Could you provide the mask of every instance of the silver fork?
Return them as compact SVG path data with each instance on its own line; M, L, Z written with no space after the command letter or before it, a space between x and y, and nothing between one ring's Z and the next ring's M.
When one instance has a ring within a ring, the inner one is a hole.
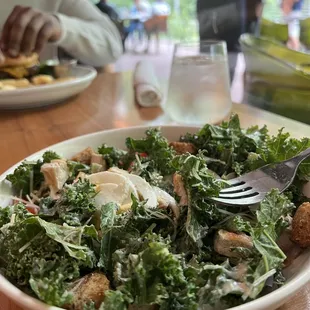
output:
M222 204L234 206L254 205L262 201L268 192L272 189L278 189L282 192L290 186L295 178L298 167L304 160L310 156L310 147L296 156L280 163L270 164L234 179L226 181L231 186L222 190L221 191L218 198L211 198L214 200Z

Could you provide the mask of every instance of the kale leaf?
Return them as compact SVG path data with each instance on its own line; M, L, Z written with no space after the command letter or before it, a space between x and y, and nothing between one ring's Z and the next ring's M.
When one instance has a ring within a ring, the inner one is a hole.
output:
M184 155L175 157L172 164L175 169L182 177L186 190L188 198L187 215L185 226L187 233L198 246L201 247L203 238L207 233L209 226L215 222L220 220L224 217L220 212L216 204L210 201L210 197L217 197L221 189L227 186L225 182L220 179L215 179L214 175L208 168L201 153L197 156L191 155Z
M102 146L98 148L98 153L102 155L105 160L106 160L108 167L119 166L117 167L122 167L124 164L123 160L125 159L125 154L126 156L127 152L123 150L115 148L116 147L110 147L105 144L102 145Z
M260 203L260 207L256 212L257 222L255 223L245 222L239 217L235 224L239 227L239 231L244 231L250 234L256 251L256 255L253 261L253 272L249 274L251 284L250 289L243 297L245 299L249 297L256 298L261 292L268 277L269 277L276 273L281 268L286 256L279 247L276 242L278 238L286 226L284 222L285 217L292 212L295 207L288 199L285 195L281 194L275 189L266 195L265 199Z
M227 261L220 265L206 264L195 264L194 268L195 272L192 277L196 278L196 283L203 283L198 292L199 304L202 308L205 305L212 305L215 309L222 308L223 304L227 306L232 306L231 301L232 296L234 296L234 306L242 303L241 297L247 290L247 286L244 282L243 275L240 276L240 266L232 267Z
M68 159L67 163L69 170L70 177L69 178L69 182L72 181L74 181L76 177L77 177L80 172L89 173L90 171L90 166L87 165L82 163L69 160Z
M196 297L192 290L192 286L187 282L183 267L184 262L182 256L171 254L169 241L164 239L157 235L151 234L145 236L142 241L143 246L137 254L131 254L130 248L122 250L117 250L113 255L113 259L115 280L119 293L108 293L104 302L103 309L116 309L114 308L108 308L107 305L113 305L111 298L118 301L118 309L122 309L132 303L138 306L159 304L161 309L197 309Z
M101 207L101 222L100 226L102 235L101 244L99 267L103 268L106 270L112 270L107 267L111 267L112 255L117 249L125 247L130 244L131 253L138 252L141 248L141 236L150 231L154 231L167 236L168 234L173 235L175 228L175 224L166 210L152 210L146 207L145 202L139 202L134 195L132 197L132 205L131 210L124 214L117 214L117 206L113 203L109 203Z
M45 230L45 234L50 238L55 241L61 244L69 255L71 257L83 262L87 267L92 268L95 264L95 257L93 252L86 246L82 244L82 237L85 238L86 237L97 238L97 232L94 226L73 227L65 224L61 225L56 224L47 222L38 217L31 217L23 222L22 225L38 225Z
M9 221L18 222L33 215L29 212L28 212L23 203L18 203L13 206L8 206L4 208L0 207L0 228L9 223L11 222Z
M88 180L78 180L75 184L65 185L61 193L61 197L56 203L53 209L54 213L58 214L59 218L69 225L74 226L80 226L82 225L91 218L96 210L96 207L94 201L95 195L96 197L95 185L91 184Z
M59 306L67 305L71 303L73 299L73 295L68 290L70 281L71 281L79 277L79 267L77 262L71 260L65 259L58 261L45 260L44 257L40 259L36 259L33 263L33 267L29 281L30 286L37 296L46 303L50 305Z
M286 160L291 158L297 155L304 150L310 147L310 138L304 138L300 140L291 138L289 133L285 133L283 127L276 136L268 137L265 143L258 147L253 157L251 154L246 162L247 170L254 170L260 167L270 163L274 163ZM310 181L310 160L305 160L300 166L297 173L298 180Z
M43 155L43 160L33 161L25 161L19 166L15 169L13 174L9 174L6 179L11 182L15 191L22 196L28 195L34 190L39 189L44 179L43 175L40 171L41 167L44 163L48 163L55 159L59 159L61 157L53 151L46 151Z
M246 130L241 129L239 118L237 115L233 115L229 122L223 122L220 126L206 125L195 135L189 134L181 137L181 141L190 142L194 144L199 150L205 150L209 168L221 176L233 172L240 174L244 172L244 165L250 153L255 153L258 147L262 146L268 135L266 127L260 129L257 127L252 127Z
M52 160L61 159L61 158L56 152L52 151L46 151L43 155L42 157L43 161L43 163L50 163Z
M91 269L96 265L97 261L93 251L87 244L89 239L97 239L97 232L93 226L75 227L48 222L38 217L26 212L22 212L22 205L14 205L10 222L4 225L0 230L0 265L4 271L5 276L12 280L20 286L25 287L29 284L35 294L42 300L51 305L61 306L70 302L72 297L68 291L71 281L79 277L80 273L80 269Z
M101 209L100 223L101 235L102 235L101 239L100 260L98 266L103 268L107 270L111 267L112 247L111 242L112 238L112 234L111 232L115 223L116 213L116 212L118 208L117 204L113 203L109 203L107 204L102 206Z
M171 162L175 155L175 151L170 147L167 139L163 137L159 129L150 129L146 131L146 138L140 139L126 138L126 145L128 149L128 157L132 159L128 161L131 162L130 169L132 173L139 175L144 178L153 185L160 185L160 181L161 177L171 175L174 171L171 165Z

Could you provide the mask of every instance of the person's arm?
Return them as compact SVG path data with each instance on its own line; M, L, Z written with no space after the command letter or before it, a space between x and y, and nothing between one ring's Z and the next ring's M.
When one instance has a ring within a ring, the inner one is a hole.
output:
M76 58L83 63L97 67L100 67L114 62L119 58L123 51L120 35L114 23L110 20L108 16L102 13L88 1L82 0L62 0L60 7L59 12L55 14L61 23L62 31L61 39L56 42L56 44L72 56Z

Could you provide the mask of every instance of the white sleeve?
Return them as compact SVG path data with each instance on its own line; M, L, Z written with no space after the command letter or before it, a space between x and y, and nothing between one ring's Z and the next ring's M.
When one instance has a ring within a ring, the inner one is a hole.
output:
M119 58L123 51L120 35L116 27L106 14L101 13L89 0L62 0L58 13L54 14L58 17L62 27L62 35L60 39L56 44L78 60L85 64L96 67L100 67L112 63Z

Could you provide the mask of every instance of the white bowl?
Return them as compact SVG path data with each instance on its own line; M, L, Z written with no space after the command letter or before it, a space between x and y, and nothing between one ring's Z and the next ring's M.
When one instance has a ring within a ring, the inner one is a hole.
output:
M310 280L310 260L309 251L305 251L290 267L285 270L287 282L284 286L273 292L263 297L243 305L230 309L239 310L272 310L276 309L285 303L293 295L307 284ZM76 153L89 146L95 148L105 143L120 148L125 148L124 142L126 137L140 138L144 136L145 130L150 127L133 127L128 128L105 131L87 135L65 141L38 152L27 158L29 160L36 160L42 157L43 153L47 150L52 150L67 158L71 157ZM24 308L31 310L55 310L60 308L48 306L39 301L25 294L0 275L0 291L10 299ZM175 126L161 126L163 135L171 141L175 141L183 134L187 132L193 133L197 131L197 127ZM14 169L21 163L18 163L0 176L0 205L5 206L5 201L3 194L9 194L11 189L7 182L3 182L6 176L14 171ZM307 195L310 196L310 183L307 184Z

